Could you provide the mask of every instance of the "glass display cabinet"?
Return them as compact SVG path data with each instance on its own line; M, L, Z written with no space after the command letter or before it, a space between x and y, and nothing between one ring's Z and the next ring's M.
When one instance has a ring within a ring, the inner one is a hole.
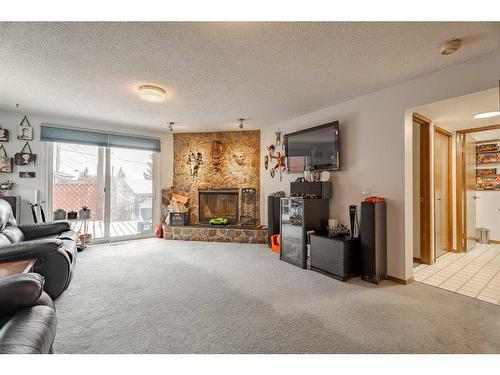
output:
M309 231L321 232L326 230L328 221L329 205L329 199L286 198L281 198L280 211L280 259L287 262L302 268L306 268L307 244L307 237L306 233Z

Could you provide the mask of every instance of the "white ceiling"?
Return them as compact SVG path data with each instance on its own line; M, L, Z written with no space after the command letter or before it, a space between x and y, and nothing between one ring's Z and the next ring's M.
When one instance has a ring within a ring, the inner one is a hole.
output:
M417 108L414 111L430 119L441 127L450 130L455 130L473 128L489 125L500 124L500 116L483 119L474 119L472 115L482 112L500 109L499 94L499 87L495 87L490 89L425 105Z
M178 131L236 130L235 119L242 116L253 118L248 127L253 128L271 125L434 71L492 52L500 48L500 23L292 23L174 23L49 23L0 23L0 107L10 110L19 102L23 111L118 123L151 129L165 129L166 121L176 121ZM137 98L137 87L145 83L161 84L169 91L171 98L160 104L143 102ZM458 53L445 57L439 54L439 44L451 38L463 38L465 46Z

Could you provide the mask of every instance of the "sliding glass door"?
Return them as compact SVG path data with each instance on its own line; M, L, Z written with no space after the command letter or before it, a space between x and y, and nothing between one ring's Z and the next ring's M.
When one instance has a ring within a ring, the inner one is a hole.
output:
M87 206L91 211L91 218L85 223L78 214L77 220L72 220L72 226L77 231L83 232L84 225L88 224L88 234L94 239L98 240L145 235L152 233L153 228L154 168L154 153L150 151L100 146L54 142L50 144L52 156L51 173L52 211L61 210L79 213L83 206Z
M116 237L152 233L153 182L153 153L149 151L133 150L114 148L110 148L110 210L109 221L110 226L109 237Z

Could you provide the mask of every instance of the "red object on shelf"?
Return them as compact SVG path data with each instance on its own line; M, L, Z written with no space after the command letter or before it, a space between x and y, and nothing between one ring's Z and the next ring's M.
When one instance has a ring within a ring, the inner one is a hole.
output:
M280 253L280 247L279 234L277 235L272 235L271 238L272 251L276 253Z
M378 203L385 202L385 198L381 197L371 196L366 198L365 197L364 202Z
M155 227L155 237L158 238L163 238L163 229L161 225L159 225Z

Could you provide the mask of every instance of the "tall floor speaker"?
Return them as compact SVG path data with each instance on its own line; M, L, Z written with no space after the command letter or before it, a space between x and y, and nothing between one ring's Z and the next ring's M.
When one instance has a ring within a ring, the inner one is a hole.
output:
M387 272L387 244L386 233L387 229L386 220L386 202L381 202L377 203L363 202L361 206L361 226L360 230L362 262L362 278L363 280L377 284L382 280L386 278Z
M268 218L267 222L268 234L268 244L272 243L271 242L271 236L280 233L280 197L268 196Z

